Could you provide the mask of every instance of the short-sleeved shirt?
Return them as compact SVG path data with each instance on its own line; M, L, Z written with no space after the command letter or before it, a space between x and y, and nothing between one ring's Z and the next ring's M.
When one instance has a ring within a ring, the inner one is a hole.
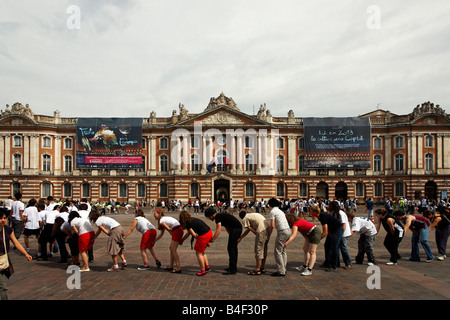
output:
M155 228L151 222L147 219L145 217L139 216L134 219L137 221L136 230L143 234L147 231Z
M319 214L319 220L322 226L325 225L329 226L328 227L328 231L332 233L333 232L337 230L342 224L341 222L336 219L333 215L327 213L323 213L323 212Z
M56 216L59 212L57 210L53 210L51 211L45 210L44 216L45 222L45 224L54 224Z
M315 225L315 224L309 222L303 219L298 219L293 225L293 226L297 226L298 230L301 234L306 236Z
M186 229L188 230L192 228L195 233L199 236L201 236L209 232L210 228L205 222L199 219L195 218L194 217L191 221L186 223Z
M366 204L367 206L367 210L373 210L374 206L374 202L370 200L371 201L367 201Z
M31 207L27 207L24 211L23 214L24 218L25 216L27 217L27 221L24 228L32 230L41 228L39 222L43 220L42 219L38 211L37 207L33 206L29 206Z
M76 227L78 231L78 234L81 235L85 233L93 232L94 230L89 220L81 218L75 218L71 221L70 225Z
M171 229L172 229L176 227L180 226L180 225L179 221L172 217L165 216L160 219L160 224L164 223Z
M290 228L286 218L286 214L277 207L273 207L275 208L272 208L269 214L269 216L271 220L275 220L275 227L277 230L278 231Z
M360 217L355 217L352 222L351 231L369 236L373 236L377 234L376 228L374 223L370 220L368 218Z
M242 225L238 219L232 215L228 213L217 213L215 217L215 220L216 224L221 223L221 225L228 229L241 229L242 231Z
M20 201L14 201L11 206L12 218L16 219L17 220L22 221L22 219L20 215L20 211L23 211L25 208L24 203Z
M243 225L245 228L250 227L254 229L257 233L259 233L265 230L268 226L266 219L264 216L258 213L247 213L242 221Z
M98 226L102 226L109 231L120 225L117 221L109 217L103 216L102 216L98 218L95 223Z

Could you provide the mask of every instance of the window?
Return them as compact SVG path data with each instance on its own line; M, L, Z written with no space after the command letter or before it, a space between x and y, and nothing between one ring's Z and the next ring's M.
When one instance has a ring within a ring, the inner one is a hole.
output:
M357 184L356 182L356 188L355 193L356 197L364 197L364 184L362 182L358 182Z
M276 158L276 171L279 172L284 172L284 156L282 155L277 155Z
M399 197L403 197L404 195L404 183L402 182L399 182L395 183L395 196Z
M160 157L160 171L163 172L168 172L168 159L167 155L163 155L161 156Z
M46 198L51 195L51 184L48 182L43 182L41 186L41 193L43 198Z
M245 139L245 148L253 148L253 137L246 136Z
M429 172L434 170L434 158L433 154L429 153L428 152L425 156L425 169L428 173Z
M254 183L250 182L247 182L245 185L245 193L246 197L254 197Z
M64 141L64 149L72 149L72 139L70 138L65 138Z
M106 182L102 182L104 183L101 183L100 188L100 193L102 198L108 198L109 196L109 187L107 183Z
M21 147L22 145L22 137L18 135L17 135L13 137L13 147Z
M68 155L67 154L64 158L64 171L67 172L72 172L72 156Z
M91 187L89 183L85 182L83 182L81 188L82 188L81 192L82 190L82 198L90 198L91 194Z
M43 143L43 147L46 148L51 148L51 138L47 137L43 137L42 141Z
M168 139L164 137L160 139L160 146L159 146L161 150L164 150L168 149Z
M71 198L72 196L72 185L68 182L67 182L63 184L63 196L66 198Z
M402 154L398 154L396 155L395 156L395 166L394 170L397 171L403 171L404 169L404 155Z
M298 165L299 169L297 169L301 172L306 170L304 162L304 156L302 155L300 156L299 157L299 161Z
M162 198L167 198L168 196L168 187L166 183L161 183L159 187L159 197Z
M280 137L278 137L276 141L276 148L279 149L284 149L284 139Z
M51 156L47 154L44 154L42 157L42 171L49 172L51 171Z
M253 155L251 154L246 154L245 157L245 171L253 171L254 169L253 162L254 164Z
M380 182L376 182L374 186L374 196L377 197L381 197L383 196L383 192L382 183Z
M434 137L431 135L427 135L425 138L425 147L433 147Z
M14 182L12 185L12 195L14 196L17 192L21 192L21 186L19 182Z
M304 138L299 138L298 143L298 148L302 150L304 149Z
M199 148L199 138L195 136L191 136L191 148Z
M374 158L373 170L374 172L378 172L382 171L382 156L380 155L375 155Z
M137 188L137 197L140 198L145 198L146 196L146 188L145 183L138 183Z
M119 197L122 198L126 198L127 196L127 184L125 183L120 183L119 186Z
M305 197L306 199L307 195L307 184L305 183L300 183L299 188L299 197Z
M395 137L395 148L403 148L404 146L404 138L401 136L397 136L399 137Z
M13 159L13 170L16 171L21 171L21 154L14 154Z
M278 182L277 185L277 197L282 198L285 196L285 184L282 182Z
M199 197L199 184L196 182L192 183L191 182L190 189L190 196L191 198L195 198Z
M375 138L374 139L374 144L373 148L377 150L383 149L382 148L382 139L378 137L377 137Z
M199 171L199 158L198 154L192 154L191 157L191 171Z

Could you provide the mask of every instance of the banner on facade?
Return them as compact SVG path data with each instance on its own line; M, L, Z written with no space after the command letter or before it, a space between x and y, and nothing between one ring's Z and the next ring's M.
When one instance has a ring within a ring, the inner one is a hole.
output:
M80 169L143 169L142 154L142 118L78 118L77 122L76 147L76 166Z
M333 118L303 118L304 134L304 145L305 151L304 164L307 169L365 169L370 168L371 163L370 159L371 145L371 127L369 118Z

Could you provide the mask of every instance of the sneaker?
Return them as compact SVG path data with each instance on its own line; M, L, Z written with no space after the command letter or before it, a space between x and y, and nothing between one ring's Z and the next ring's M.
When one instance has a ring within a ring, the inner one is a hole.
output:
M155 261L158 269L161 267L161 262L158 260Z
M426 263L430 263L433 259L426 259L425 261Z
M106 270L109 272L118 272L119 270L119 268L113 267L110 268Z
M143 266L140 266L136 269L141 270L149 270L149 266L141 265Z
M439 255L441 256L437 256L436 259L440 261L442 261L447 257L444 255Z
M299 267L295 267L295 269L301 273L305 271L306 269L308 269L303 266Z
M312 275L312 270L307 269L305 270L301 273L304 277L305 276Z
M395 262L390 262L386 263L386 265L397 265L397 263Z

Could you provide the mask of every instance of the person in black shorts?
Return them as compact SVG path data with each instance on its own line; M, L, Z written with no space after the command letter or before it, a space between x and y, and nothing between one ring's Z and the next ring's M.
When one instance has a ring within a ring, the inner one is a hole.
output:
M231 214L227 213L217 213L215 209L209 206L205 211L205 216L216 223L216 230L212 238L208 244L209 247L215 240L221 232L221 226L225 227L229 235L227 249L229 257L229 268L227 268L225 273L222 274L227 275L237 274L238 247L238 240L242 233L242 225L240 221L235 217Z

